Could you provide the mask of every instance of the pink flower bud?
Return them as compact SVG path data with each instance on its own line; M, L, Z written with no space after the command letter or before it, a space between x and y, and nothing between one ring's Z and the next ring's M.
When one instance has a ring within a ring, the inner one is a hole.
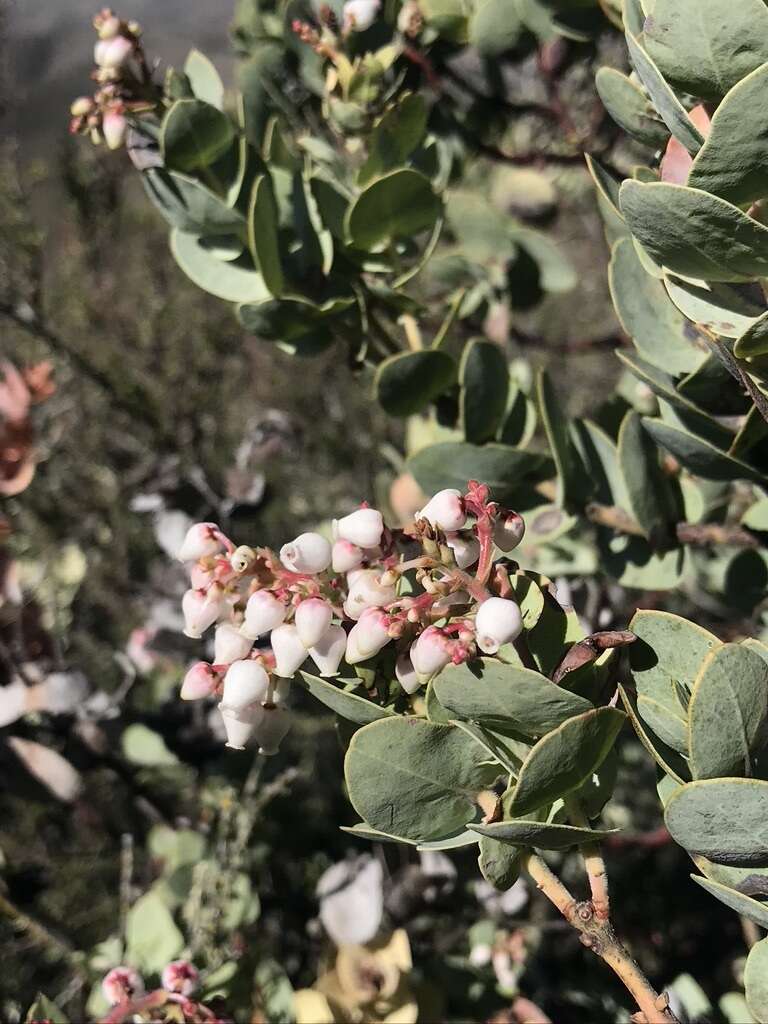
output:
M325 600L320 598L310 598L302 601L296 609L294 620L298 635L305 648L309 648L318 643L327 631L331 623L333 612L331 605Z
M390 641L389 628L389 617L379 609L370 608L363 612L348 636L346 659L348 664L353 665L376 655Z
M213 581L215 577L215 569L212 567L208 567L197 561L190 569L190 585L192 589L206 589Z
M110 111L104 114L102 125L102 129L107 146L111 150L119 149L123 144L127 131L128 124L126 119L123 114L115 111Z
M347 540L339 538L335 542L332 549L332 568L335 573L345 573L358 568L362 563L364 554L361 548Z
M176 960L168 964L163 970L161 977L162 987L167 991L189 996L195 992L199 983L199 973L192 963L185 960Z
M180 695L183 700L197 700L208 696L214 692L219 681L219 677L210 664L201 661L190 667L185 676L181 688Z
M282 546L280 553L280 559L284 566L292 572L299 573L314 574L319 573L327 569L331 562L331 546L328 540L317 533L309 532L302 534L293 541Z
M259 745L259 753L266 756L271 756L278 753L280 744L290 728L292 717L287 708L280 707L265 709L255 729L255 738Z
M441 529L445 532L454 532L463 528L467 518L463 500L460 492L455 489L444 489L435 494L421 511L416 513L415 519L423 518L430 522L433 526Z
M182 610L185 622L184 635L194 639L199 639L202 635L218 618L224 609L226 604L224 588L219 583L214 583L206 590L187 590L182 599Z
M275 674L287 678L291 678L307 658L307 650L300 638L296 626L292 624L283 624L272 631L270 638L271 646L276 659Z
M264 712L260 705L253 705L239 710L231 709L220 703L219 708L223 721L227 739L226 746L233 749L243 749L253 733L256 726Z
M396 677L405 692L411 694L417 691L422 684L414 666L409 653L405 652L398 656L395 667Z
M118 69L122 67L134 51L134 43L129 39L123 36L115 36L114 38L101 40L95 44L94 53L94 61L100 68L111 68Z
M109 15L100 21L97 29L100 40L112 39L118 35L121 26L120 19L114 15Z
M339 539L348 541L361 548L372 548L380 544L384 527L382 515L379 511L371 508L361 508L334 523L335 534Z
M258 590L251 595L246 605L244 621L242 628L243 635L253 639L260 637L283 623L287 612L286 606L269 591L263 590Z
M91 113L95 106L94 101L91 97L83 96L74 100L70 107L70 112L73 117L84 117Z
M525 533L525 523L522 516L515 512L508 512L504 519L498 521L494 527L493 538L496 545L504 552L509 552L518 546L522 540Z
M124 966L118 966L109 971L102 981L101 986L104 997L111 1006L115 1006L122 1002L145 995L144 981L135 969Z
M428 678L440 672L451 660L451 654L447 639L437 627L429 625L410 648L410 656L413 666L420 677Z
M343 26L346 31L366 31L374 22L380 7L380 0L347 0L343 9Z
M247 657L253 647L253 640L243 635L238 628L231 623L224 623L218 625L215 632L214 647L214 664L219 665L227 665Z
M218 528L215 523L197 523L189 528L177 556L180 561L187 562L195 562L202 558L213 556L221 551L223 547L221 541L217 538Z
M269 677L263 666L259 662L252 660L239 660L232 663L227 670L224 682L221 706L227 710L239 711L255 703L264 701L267 697L269 686Z
M347 644L347 634L341 626L331 625L318 643L309 648L309 654L316 666L322 677L332 677L338 674L338 669L345 652Z
M348 595L344 605L344 611L349 618L357 621L366 609L386 606L394 601L396 597L396 589L394 585L382 585L379 570L360 570L355 575L349 587Z
M491 596L478 607L475 623L477 645L484 653L495 654L503 644L514 641L522 630L522 617L519 607L514 601Z
M446 541L453 553L457 565L459 569L465 569L477 562L480 554L480 543L474 535L464 535L457 533L446 534Z

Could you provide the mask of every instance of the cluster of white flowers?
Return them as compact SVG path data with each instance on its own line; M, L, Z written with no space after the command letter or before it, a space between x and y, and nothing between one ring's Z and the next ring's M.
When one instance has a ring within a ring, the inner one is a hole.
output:
M461 663L481 652L491 655L517 638L522 628L521 611L504 586L505 572L494 574L493 551L509 551L519 543L524 531L523 518L488 501L488 489L472 482L466 494L450 488L437 493L418 514L408 530L388 530L379 511L365 505L333 523L333 542L317 532L304 533L282 547L278 555L266 548L237 547L212 523L197 523L189 529L178 557L189 566L191 585L182 600L186 636L198 638L215 626L212 662L198 662L187 671L180 695L187 700L217 694L229 746L240 750L253 738L264 754L275 754L291 723L287 702L292 678L309 659L322 677L337 676L343 661L350 669L393 649L394 675L405 693L413 694L449 663Z

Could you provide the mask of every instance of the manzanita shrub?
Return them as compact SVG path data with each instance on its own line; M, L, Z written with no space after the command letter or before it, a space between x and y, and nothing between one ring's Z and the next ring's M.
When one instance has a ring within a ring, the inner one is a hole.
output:
M569 418L546 373L511 368L488 326L489 313L520 305L519 281L533 274L539 295L574 288L575 274L546 234L491 209L469 189L471 157L486 145L469 118L436 99L435 85L461 54L489 63L509 51L546 53L558 35L577 36L599 12L591 3L543 0L351 0L346 4L242 3L235 22L239 91L228 93L210 62L196 50L160 84L152 73L139 26L105 10L96 18L96 94L72 105L73 130L127 149L152 203L170 225L170 253L199 287L232 304L243 329L303 359L335 346L351 372L364 373L385 413L408 420L408 470L429 499L400 527L366 504L335 521L332 534L305 532L279 551L236 545L214 522L194 525L179 555L190 566L190 587L182 602L187 636L215 628L213 661L194 664L183 681L182 698L217 698L229 746L275 754L291 723L291 679L340 717L348 798L361 819L354 835L438 852L475 845L483 878L506 891L524 869L597 955L621 977L645 1024L675 1020L665 995L657 995L614 932L601 842L611 833L595 824L614 789L617 736L628 719L658 768L658 792L669 833L693 858L696 884L762 929L768 926L768 645L736 633L725 642L693 621L665 611L638 610L625 629L586 633L552 581L554 576L603 574L632 590L692 592L761 621L768 570L763 544L768 527L768 335L765 284L768 275L766 87L768 83L768 6L761 0L629 0L599 6L625 33L631 74L603 67L595 84L609 115L644 148L647 161L622 182L597 154L586 157L611 248L610 289L618 317L634 348L617 353L624 367L616 397L592 418ZM746 1001L755 1020L768 1021L768 939L754 944L745 969ZM579 850L591 896L579 901L538 851ZM616 685L618 650L627 646L631 683Z

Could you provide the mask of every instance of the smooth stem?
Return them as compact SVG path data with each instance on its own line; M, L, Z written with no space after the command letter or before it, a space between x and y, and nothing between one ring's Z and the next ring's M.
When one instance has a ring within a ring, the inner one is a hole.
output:
M583 860L589 883L592 897L592 902L596 916L605 920L609 918L610 910L608 880L605 863L599 841L581 845L579 850ZM591 826L580 802L576 798L566 799L566 808L573 825L590 830Z
M598 916L591 901L578 902L561 881L538 855L532 851L523 857L523 865L537 886L556 907L567 921L580 932L581 941L605 962L617 975L635 1000L647 1024L676 1024L676 1019L669 1009L666 995L659 996L652 987L640 968L621 943L608 920Z

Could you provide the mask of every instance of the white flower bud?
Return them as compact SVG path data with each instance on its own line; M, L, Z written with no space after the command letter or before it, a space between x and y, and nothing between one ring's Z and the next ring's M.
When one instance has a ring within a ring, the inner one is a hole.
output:
M253 640L243 635L239 629L231 623L224 622L216 627L214 642L214 665L228 665L247 657L253 646Z
M201 661L191 666L184 678L179 696L184 700L194 700L206 697L213 693L218 682L218 676L211 665Z
M421 679L429 678L443 669L451 661L451 656L446 638L437 627L430 626L421 634L410 649L410 656L412 664Z
M341 626L331 625L319 642L309 649L309 654L316 666L322 677L332 677L338 674L338 669L345 652L347 644L347 634Z
M430 522L432 526L440 528L445 532L454 532L463 528L466 522L467 517L460 491L453 489L444 489L435 494L421 511L416 513L415 519L425 519Z
M465 569L477 562L480 554L480 543L474 535L464 535L457 533L446 534L446 539L447 545L451 548L457 565L459 569Z
M111 39L117 36L120 31L121 24L119 18L113 14L101 20L97 29L99 38L103 40L106 39Z
M284 566L292 572L306 574L315 574L324 571L331 564L331 544L318 533L309 532L302 534L293 541L282 546L280 553L280 559Z
M375 22L380 6L380 0L347 0L343 9L343 26L346 31L365 31Z
M364 555L363 550L358 546L349 541L340 538L335 541L332 550L332 568L335 573L345 573L355 569L359 568L362 563Z
M189 528L177 556L180 561L187 562L193 562L205 557L209 557L215 555L221 551L223 546L215 534L218 530L217 524L204 522L195 524Z
M100 68L121 68L133 53L134 45L131 40L123 36L116 36L112 38L99 40L95 45L94 52L94 61Z
M88 96L81 96L74 100L70 106L70 112L73 117L84 117L91 113L95 106L93 98Z
M101 986L103 995L110 1006L115 1006L124 1001L143 996L145 992L144 981L134 968L119 966L110 970L102 981Z
M396 597L396 589L394 585L382 585L379 570L362 570L357 572L350 584L347 598L344 605L344 610L348 617L354 620L358 620L366 609L382 607L392 603Z
M270 591L257 590L249 598L246 606L243 624L241 628L243 635L251 639L256 639L282 624L287 614L286 606Z
M240 545L229 557L230 564L234 572L238 574L244 573L251 565L256 557L256 552L250 547L246 545Z
M359 620L349 633L347 645L346 659L348 664L353 665L366 660L379 653L391 639L389 632L389 619L386 614L375 608L369 608L361 614Z
M331 623L333 612L331 605L325 600L321 598L310 598L302 601L296 609L294 620L299 637L302 643L307 649L318 643L327 631Z
M290 729L292 718L291 712L286 708L280 707L265 709L256 727L254 737L259 746L259 753L266 756L272 756L278 753L280 744Z
M409 652L404 652L398 656L396 663L395 670L396 676L401 686L406 693L412 694L418 690L422 683L412 661Z
M361 548L373 548L380 544L384 527L382 515L379 511L371 508L360 508L343 518L334 522L335 535L340 539L348 541Z
M510 512L504 519L497 522L494 528L493 538L496 545L504 552L509 552L518 546L522 540L525 533L525 523L521 515L515 512Z
M182 599L182 610L185 622L184 634L193 639L199 639L202 635L219 617L225 606L225 598L224 589L220 584L214 583L206 591L200 590L187 590Z
M495 597L490 597L478 607L475 624L477 645L484 653L495 654L502 645L516 639L522 630L522 618L519 606L512 600Z
M271 646L276 660L275 674L282 677L289 678L293 677L296 672L306 659L308 653L299 636L296 626L292 624L283 624L272 631L270 639Z
M231 709L222 703L218 705L223 721L227 740L226 746L238 750L244 749L263 713L263 709L258 705L250 706L240 710Z
M221 707L234 711L239 711L255 703L264 701L267 697L269 686L269 677L263 666L259 662L252 660L239 660L234 662L229 666L224 680Z

